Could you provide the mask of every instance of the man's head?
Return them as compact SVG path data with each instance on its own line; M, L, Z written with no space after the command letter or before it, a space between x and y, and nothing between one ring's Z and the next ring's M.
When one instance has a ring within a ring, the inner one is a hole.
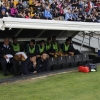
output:
M42 53L41 55L41 59L44 60L48 59L47 58L47 54L46 53Z
M17 44L17 37L13 37L12 39L14 44Z
M4 38L4 43L6 46L9 45L9 38Z
M5 10L2 10L1 14L2 12L2 15L5 15Z
M51 41L51 38L49 38L51 37L47 38L47 43L49 43L50 45Z
M35 44L35 40L33 38L32 41L31 39L29 43L30 47L33 47Z
M31 54L30 56L30 60L31 62L35 62L36 60L36 55L35 54Z
M52 42L55 42L56 40L56 36L53 36L52 38Z
M70 45L71 41L70 39L66 39L66 44L69 45Z
M43 40L41 40L40 43L41 46L44 46L45 45L45 41Z
M69 40L72 41L72 37L68 37Z

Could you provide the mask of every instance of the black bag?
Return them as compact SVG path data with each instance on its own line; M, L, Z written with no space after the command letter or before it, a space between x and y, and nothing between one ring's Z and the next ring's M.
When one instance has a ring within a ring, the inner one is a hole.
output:
M91 63L88 63L84 66L88 66L90 68L90 72L96 72L97 70L97 66L96 65Z

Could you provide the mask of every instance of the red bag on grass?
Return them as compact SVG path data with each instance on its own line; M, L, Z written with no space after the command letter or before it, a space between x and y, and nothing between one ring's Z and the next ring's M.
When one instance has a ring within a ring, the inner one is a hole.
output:
M79 72L83 72L86 73L90 72L90 70L88 66L79 66L78 69Z

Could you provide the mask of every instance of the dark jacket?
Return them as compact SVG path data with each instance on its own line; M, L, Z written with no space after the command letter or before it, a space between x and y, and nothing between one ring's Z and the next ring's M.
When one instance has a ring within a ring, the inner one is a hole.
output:
M5 55L10 54L14 56L15 54L13 49L11 45L10 44L8 48L6 48L2 45L1 44L0 51L0 57L3 57Z
M37 61L38 71L39 72L44 71L48 71L48 61L46 60L42 61L40 57Z
M33 64L30 60L30 58L27 58L22 64L22 73L26 75L27 74L31 74L35 71L37 71L37 67L38 69L37 64L35 68Z

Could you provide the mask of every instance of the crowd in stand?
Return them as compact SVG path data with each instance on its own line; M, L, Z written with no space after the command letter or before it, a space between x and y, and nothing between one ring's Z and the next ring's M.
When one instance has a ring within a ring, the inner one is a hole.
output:
M67 56L71 55L69 56L73 56L79 54L80 54L80 52L74 48L72 42L71 43L72 38L70 36L69 38L65 40L65 42L60 45L59 44L56 40L56 36L53 36L51 40L51 38L47 38L47 41L42 40L38 43L35 43L35 40L31 39L27 45L26 43L24 47L23 47L18 43L17 38L18 37L14 37L13 40L13 41L14 42L10 43L8 38L6 38L5 37L4 42L0 47L0 63L3 70L5 76L7 76L7 64L12 63L12 67L10 64L10 68L9 70L12 74L14 71L15 66L19 67L19 64L17 64L14 63L17 61L19 63L19 61L22 61L23 63L21 65L20 73L27 74L35 73L40 72L43 70L48 71L48 61L47 59L51 57ZM11 59L10 57L9 59L8 55L12 55ZM24 54L28 56L25 58Z
M25 18L28 19L40 19L57 20L74 21L91 22L100 22L100 16L99 18L100 10L100 0L0 0L0 18L7 17Z

